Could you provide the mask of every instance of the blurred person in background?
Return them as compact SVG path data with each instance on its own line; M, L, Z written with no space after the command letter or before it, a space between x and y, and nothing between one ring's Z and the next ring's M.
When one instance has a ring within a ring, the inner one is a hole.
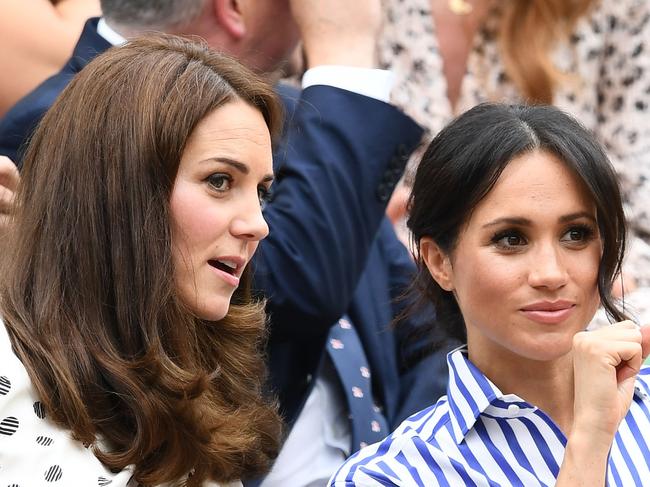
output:
M88 18L100 14L99 0L3 0L0 4L0 69L2 73L0 80L0 119L10 107L44 80L57 72L71 55L84 23Z

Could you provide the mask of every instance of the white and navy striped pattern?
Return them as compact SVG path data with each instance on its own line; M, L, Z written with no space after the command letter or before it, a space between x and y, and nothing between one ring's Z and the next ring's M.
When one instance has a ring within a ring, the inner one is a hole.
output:
M504 395L466 358L466 349L462 348L450 353L447 358L450 374L448 393L434 405L408 418L384 441L365 448L349 459L330 481L330 487L421 486L527 486L554 486L564 456L566 437L545 413L514 395ZM650 486L650 367L644 367L637 378L636 389L630 410L620 426L611 449L606 484L611 487Z

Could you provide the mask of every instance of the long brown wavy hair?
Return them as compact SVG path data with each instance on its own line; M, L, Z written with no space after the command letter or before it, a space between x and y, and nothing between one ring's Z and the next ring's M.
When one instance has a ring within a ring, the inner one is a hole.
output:
M524 97L530 102L551 105L555 88L561 83L567 80L567 74L558 70L551 58L552 49L558 41L567 40L579 19L583 17L598 0L497 0L503 10L502 24L499 30L500 49L503 55L506 71Z
M264 303L252 301L247 283L240 286L223 321L208 323L196 319L180 301L173 284L169 200L182 152L195 126L210 112L235 99L242 99L261 111L272 134L277 135L281 122L281 107L271 87L237 62L209 50L205 45L161 34L134 41L98 56L71 82L42 121L26 153L13 230L7 242L0 296L0 309L15 351L25 366L50 418L71 431L76 439L92 446L95 455L112 470L135 464L135 478L140 484L181 483L190 472L186 485L201 485L204 480L229 481L262 472L277 454L281 425L274 403L262 398L265 369L260 353L265 333Z

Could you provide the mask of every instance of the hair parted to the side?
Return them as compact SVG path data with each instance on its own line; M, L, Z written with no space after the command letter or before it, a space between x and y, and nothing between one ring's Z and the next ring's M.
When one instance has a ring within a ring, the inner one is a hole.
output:
M224 320L211 324L196 319L183 305L174 290L169 201L181 157L192 130L208 113L238 98L259 109L274 137L280 128L282 114L278 99L268 84L235 61L209 50L207 46L172 36L157 35L133 41L98 56L71 82L41 122L27 151L13 230L8 244L0 288L0 311L17 354L23 363L51 418L71 431L78 440L91 444L98 458L113 470L135 464L135 479L145 486L178 480L193 470L187 485L201 485L202 480L229 481L263 471L277 454L281 425L275 405L261 398L265 369L260 353L265 337L264 303L251 301L248 270ZM98 449L98 438L107 448Z
M499 8L503 9L502 23L499 27L499 41L506 71L528 103L551 104L556 87L570 78L569 74L561 72L552 60L552 52L559 42L570 42L570 36L578 21L589 12L597 0L511 0L500 3Z
M452 254L457 240L473 210L491 190L510 161L526 153L537 151L545 151L557 157L579 178L595 203L599 230L604 245L598 272L598 289L602 305L610 318L619 321L628 318L611 295L614 278L619 274L625 246L625 220L617 177L605 153L592 134L573 118L556 108L548 106L521 106L490 104L483 104L475 107L454 120L437 135L428 147L418 167L410 199L408 226L411 232L418 266L418 273L411 290L424 302L431 302L435 306L437 323L433 326L442 326L448 336L466 342L464 321L452 292L443 290L431 276L418 251L421 238L431 237L444 252Z

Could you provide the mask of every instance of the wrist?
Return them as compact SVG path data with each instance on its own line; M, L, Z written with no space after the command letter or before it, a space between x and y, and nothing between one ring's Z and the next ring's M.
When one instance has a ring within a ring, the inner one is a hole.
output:
M600 459L606 461L614 439L614 435L600 431L593 427L586 429L574 427L567 439L566 451L565 456L569 455L576 459L582 459L591 458L595 460Z
M376 67L375 44L365 46L352 42L345 48L337 48L325 46L312 47L305 43L305 52L308 68L324 65L335 65L366 68L372 68Z

